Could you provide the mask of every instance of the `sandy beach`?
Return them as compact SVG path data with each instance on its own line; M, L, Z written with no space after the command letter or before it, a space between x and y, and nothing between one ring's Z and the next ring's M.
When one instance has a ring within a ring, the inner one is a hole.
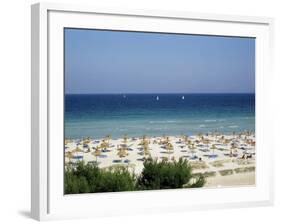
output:
M172 161L177 160L182 157L188 160L192 167L194 174L203 174L206 178L206 182L205 187L221 187L228 186L251 185L255 185L255 138L254 133L248 132L244 132L230 135L226 135L215 133L211 134L188 136L171 136L149 137L144 136L140 137L130 137L124 136L123 138L113 139L109 136L102 139L94 139L90 138L80 139L65 139L65 164L75 164L75 163L82 160L86 163L96 163L100 168L104 168L112 166L128 166L130 171L138 174L142 171L144 158L151 157L155 159Z

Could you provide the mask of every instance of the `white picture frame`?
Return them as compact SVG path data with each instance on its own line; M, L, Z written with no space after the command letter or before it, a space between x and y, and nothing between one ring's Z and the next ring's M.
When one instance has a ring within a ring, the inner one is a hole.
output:
M184 211L194 209L209 209L272 205L273 201L273 147L270 134L273 124L270 117L270 109L267 105L272 77L273 19L269 18L180 12L109 9L103 9L85 6L43 3L39 3L31 6L32 23L32 127L31 210L32 218L39 220L124 215L128 214L176 211ZM63 129L62 125L63 115L63 37L63 27L88 28L96 28L116 30L126 30L200 34L234 36L250 36L256 38L256 127L257 149L256 185L251 187L204 189L171 190L157 191L72 195L63 195ZM126 205L126 210L122 209Z

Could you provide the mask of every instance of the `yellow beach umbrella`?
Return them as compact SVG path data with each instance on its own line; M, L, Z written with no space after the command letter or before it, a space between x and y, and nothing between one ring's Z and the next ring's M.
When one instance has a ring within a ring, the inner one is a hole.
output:
M73 153L69 151L65 153L65 157L67 157L69 161L71 161L69 160L73 157Z
M126 133L123 137L123 142L126 143L127 143L128 139L128 137Z
M192 157L195 152L195 151L196 148L194 144L191 144L187 147L189 148L191 153L192 153Z
M144 152L145 157L146 156L150 156L151 155L149 149L149 145L147 144L145 144L143 148Z
M108 135L105 137L108 142L111 140L111 135Z
M109 148L109 142L103 139L100 145L100 148L104 149Z
M92 152L92 156L93 154L96 158L96 163L97 161L98 156L102 155L101 154L101 150L100 152L99 148L96 148L94 152Z
M117 153L118 157L119 156L122 162L122 158L128 156L129 154L126 149L127 148L122 147Z
M148 140L147 140L145 135L144 135L141 140L140 145L144 145L148 143Z
M74 152L82 152L84 151L77 146L74 150Z
M187 143L189 139L190 138L186 135L184 135L183 138L184 142Z
M234 155L233 154L233 151L236 149L235 144L231 144L230 152L230 156Z
M166 147L167 152L169 155L169 161L170 159L170 154L172 154L174 149L173 145L171 145L173 144L169 142L167 143L165 149Z
M214 150L217 149L216 145L214 144L212 144L211 148L213 152L214 155Z

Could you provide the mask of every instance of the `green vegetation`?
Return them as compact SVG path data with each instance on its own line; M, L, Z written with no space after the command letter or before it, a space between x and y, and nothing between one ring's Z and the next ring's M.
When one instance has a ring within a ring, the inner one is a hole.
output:
M169 189L181 188L185 187L202 187L205 182L203 176L196 177L194 182L191 185L190 181L195 179L192 174L192 167L188 164L187 160L180 158L179 161L175 161L169 162L165 160L159 161L150 158L144 161L144 167L141 174L137 180L137 187L141 190Z
M135 189L135 179L134 175L130 174L130 173L126 167L122 167L120 166L116 167L112 167L108 169L102 169L98 168L96 164L88 164L86 165L82 162L77 165L76 169L68 167L65 173L65 193L68 194L82 193L105 192L127 191L131 191Z
M223 167L224 166L223 161L221 161L217 160L219 161L215 161L211 163L210 164L214 167Z
M225 169L227 170L222 170L218 172L221 174L221 176L232 175L233 174L233 170L231 169Z
M194 169L205 169L209 168L205 162L203 161L193 161L191 162L190 163L190 164L193 170Z
M200 177L198 176L203 175L205 178L212 177L216 176L216 171L207 171L203 173L198 173L192 174L196 177Z
M233 170L237 173L254 172L255 171L255 167L246 167L242 168L237 168Z
M166 161L160 161L147 158L144 162L144 167L140 175L138 176L130 172L126 166L114 166L107 168L100 168L95 164L85 164L84 162L80 162L75 166L67 166L65 172L65 194L89 193L106 192L135 191L140 190L172 189L179 188L189 188L202 187L205 183L205 178L201 175L193 175L191 165L184 159L179 159L179 161L174 161L170 162Z

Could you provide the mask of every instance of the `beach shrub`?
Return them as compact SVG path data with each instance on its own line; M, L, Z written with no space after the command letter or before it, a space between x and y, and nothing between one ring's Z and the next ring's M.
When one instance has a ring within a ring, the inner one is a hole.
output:
M127 167L118 166L116 167L111 167L108 169L101 169L99 179L97 179L97 184L96 182L97 187L94 192L114 192L127 191L131 191L135 190L135 176L128 171Z
M188 184L193 177L192 172L192 168L185 159L181 158L177 161L173 161L171 162L163 160L159 162L158 160L154 160L149 158L144 161L144 167L140 175L137 180L137 187L141 190L164 189L183 188L187 184ZM204 178L201 174L201 176L197 178L193 185L187 185L187 187L202 187L204 184Z
M67 172L65 175L65 193L68 194L85 193L89 193L90 191L89 185L87 179L83 176L79 176L75 175L71 172Z
M84 164L83 162L79 162L76 167L67 167L65 174L65 194L86 193L108 192L123 191L131 191L135 190L135 177L130 173L126 167L112 167L109 169L103 169L99 168L94 164Z
M140 175L137 176L129 171L127 166L114 166L107 168L99 168L96 164L80 162L75 165L67 166L65 170L65 194L89 193L106 192L135 191L140 190L172 189L175 188L187 188L202 187L205 183L205 179L203 175L193 175L191 165L184 159L179 159L179 161L168 161L164 160L160 161L147 158L144 162L144 167Z
M193 182L192 180L192 183L189 183L183 187L190 188L198 188L204 186L205 182L206 182L205 179L204 175L200 174L199 176L195 177L192 178Z

